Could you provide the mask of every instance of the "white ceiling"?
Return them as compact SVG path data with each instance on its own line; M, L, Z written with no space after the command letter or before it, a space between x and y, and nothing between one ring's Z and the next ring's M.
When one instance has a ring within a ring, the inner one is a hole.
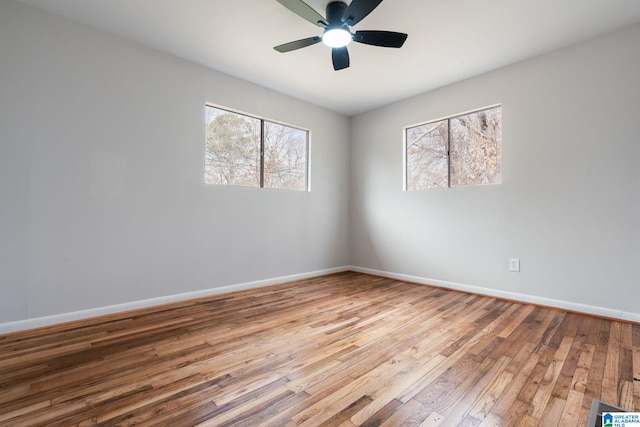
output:
M402 49L383 48L353 43L349 45L351 67L337 72L331 67L330 48L320 44L284 54L276 52L272 47L286 42L321 34L322 30L294 14L274 0L20 0L29 4L209 67L348 115L353 115L429 90L640 21L640 0L386 0L353 30L388 30L408 33L409 37ZM323 14L328 0L306 0L308 4Z

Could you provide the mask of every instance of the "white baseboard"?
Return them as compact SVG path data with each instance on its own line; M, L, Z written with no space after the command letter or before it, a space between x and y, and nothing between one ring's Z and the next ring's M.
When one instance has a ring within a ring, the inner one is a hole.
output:
M161 297L84 310L16 321L4 323L0 323L0 334L4 334L14 332L48 326L105 315L162 305L170 303L183 301L237 291L268 286L335 273L351 270L345 266L273 278L196 291Z
M262 287L346 271L354 271L419 284L432 286L535 304L620 320L640 323L640 313L635 313L559 300L552 299L452 282L378 270L354 266L339 267L244 283L173 295L120 304L79 311L4 323L0 323L0 334L15 332L100 316L171 303L243 290Z
M640 313L627 312L620 310L606 308L588 305L567 301L559 300L512 292L469 285L446 281L402 274L360 267L350 266L348 270L419 284L428 285L477 294L534 304L598 316L632 322L640 323Z

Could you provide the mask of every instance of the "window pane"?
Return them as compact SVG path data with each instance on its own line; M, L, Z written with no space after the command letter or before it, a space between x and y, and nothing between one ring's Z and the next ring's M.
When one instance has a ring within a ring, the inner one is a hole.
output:
M484 184L499 184L501 180L501 169L500 165L501 153L501 108L495 108L453 118L450 121L451 131L450 148L451 186L458 186Z
M278 124L265 121L264 148L264 187L305 191L307 187L306 177L307 167L307 145L308 136L306 131Z
M447 147L448 131L447 120L443 120L406 129L406 156L407 190L415 190L448 187L448 170Z
M205 162L205 182L209 184L222 184L239 185L260 187L260 120L239 114L207 106L206 111L206 139Z

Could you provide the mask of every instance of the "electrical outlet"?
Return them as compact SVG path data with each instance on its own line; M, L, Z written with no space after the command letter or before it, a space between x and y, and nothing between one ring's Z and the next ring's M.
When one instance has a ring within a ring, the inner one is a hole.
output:
M520 272L520 261L519 259L511 258L509 261L509 271L514 272Z

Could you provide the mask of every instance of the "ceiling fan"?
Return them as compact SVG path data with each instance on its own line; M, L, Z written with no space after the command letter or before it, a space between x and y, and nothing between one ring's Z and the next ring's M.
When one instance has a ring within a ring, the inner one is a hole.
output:
M294 13L315 25L325 29L322 36L316 36L290 42L274 47L276 51L283 53L310 46L322 41L332 48L332 60L335 71L347 68L350 64L349 56L346 46L352 41L375 46L401 48L408 35L404 33L385 31L357 31L351 34L350 27L356 24L369 15L383 0L354 0L348 5L342 1L331 1L326 7L326 19L315 10L301 0L276 0Z

